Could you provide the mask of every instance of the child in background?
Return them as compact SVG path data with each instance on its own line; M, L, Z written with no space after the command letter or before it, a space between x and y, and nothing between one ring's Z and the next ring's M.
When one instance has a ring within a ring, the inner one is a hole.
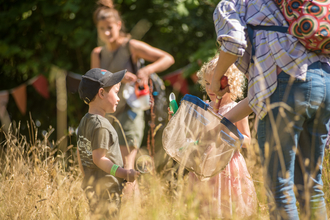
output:
M106 217L107 219L117 215L121 200L120 198L122 191L124 178L129 182L133 182L140 173L132 169L123 169L123 162L118 140L118 136L115 130L109 121L105 118L105 114L115 112L119 101L118 94L120 87L120 83L125 75L126 70L122 70L116 73L112 73L106 70L98 68L90 69L83 77L79 85L79 93L80 97L89 107L88 113L81 119L78 129L77 154L80 168L84 176L82 187L85 191L89 203L93 218Z
M205 213L211 217L215 217L230 218L235 217L239 219L250 216L256 213L256 209L257 201L255 189L250 175L247 169L245 161L241 153L237 150L229 163L223 171L217 175L211 178L206 182L202 182L198 180L194 173L189 173L189 182L195 187L208 187L211 194L212 200L211 204L207 204L210 213ZM244 83L244 75L237 69L235 65L232 65L225 74L228 78L229 88L230 92L225 94L222 98L218 113L223 115L237 104L234 100L238 98L242 98L243 94L242 88ZM217 96L212 92L210 90L211 81L214 73L214 69L218 61L218 56L216 56L209 62L204 64L201 69L197 74L201 85L206 91L211 101L209 106L213 107ZM250 131L247 117L234 124L244 136L243 148L246 148L250 143Z

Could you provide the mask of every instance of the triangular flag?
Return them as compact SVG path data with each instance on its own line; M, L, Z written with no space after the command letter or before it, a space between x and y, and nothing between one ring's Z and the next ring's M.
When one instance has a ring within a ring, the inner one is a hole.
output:
M12 94L19 109L22 114L25 115L26 111L27 94L26 93L26 86L27 85L23 84L17 87L12 90Z
M43 75L39 75L37 79L32 83L33 87L37 90L37 92L45 98L48 99L49 97L48 84L47 80Z
M75 93L78 91L80 80L81 82L82 76L80 75L75 73L69 72L68 73L66 79L66 83L68 92Z
M5 90L6 91L0 91L0 118L3 118L5 113L7 104L9 99L9 92Z
M181 91L179 92L183 94L187 94L189 93L187 80L183 78L181 74L183 73L182 69L180 69L178 70L164 76L163 75L163 79L166 81L169 81L171 85L172 85L174 90Z
M195 73L190 76L190 77L194 83L197 83L198 81L199 80L197 75L196 72Z

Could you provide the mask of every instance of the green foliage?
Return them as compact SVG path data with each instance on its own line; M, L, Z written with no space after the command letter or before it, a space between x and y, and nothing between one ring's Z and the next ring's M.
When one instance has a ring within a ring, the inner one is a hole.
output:
M22 76L30 77L42 73L47 76L50 64L54 64L66 69L72 70L73 69L83 71L88 68L88 59L79 57L77 54L88 54L95 44L95 34L91 17L94 3L87 4L80 0L54 1L46 1L36 0L28 3L24 1L7 1L4 6L5 10L1 14L2 24L0 28L1 35L6 37L1 39L0 46L6 50L1 50L1 59L3 59L1 72L10 79L17 79L13 85L6 85L11 86L16 85L17 82L22 81ZM79 61L83 66L78 65Z
M198 50L206 46L208 48L208 41L212 41L215 48L216 37L214 29L213 18L212 18L214 9L218 1L213 0L209 1L181 0L154 0L150 1L137 1L129 6L121 4L119 9L126 24L127 29L130 30L136 23L137 20L146 19L151 23L151 28L145 35L142 40L156 47L167 51L174 56L176 63L167 72L181 68L185 66L191 62L190 57ZM129 13L123 13L129 9ZM140 12L144 10L144 14Z
M198 71L201 65L206 62L210 61L215 55L217 51L217 49L216 44L214 40L209 40L199 48L194 54L189 57L189 60L191 64L189 67L184 70L183 75L185 77L187 77Z
M83 73L89 68L89 53L96 44L96 35L92 18L92 14L95 4L91 1L85 2L81 0L68 0L64 1L56 0L47 1L37 0L31 1L11 0L1 4L3 9L0 15L1 22L0 31L1 36L4 36L0 39L1 79L0 86L1 90L8 90L18 86L35 76L42 74L49 78L49 72L51 65L56 65L64 69L73 71ZM56 92L52 81L50 87L51 98L47 101L39 95L32 86L27 86L27 111L32 113L32 118L41 122L41 130L46 130L49 125L56 126ZM24 122L28 120L28 113L24 116L20 113L11 95L7 107L7 109L13 121L22 121L22 131L24 134L27 130ZM69 118L74 118L73 112L77 111L69 112Z
M33 0L29 1L19 0L8 0L2 2L0 33L2 37L0 41L0 71L1 77L0 86L1 90L8 90L16 87L39 74L43 74L49 79L49 72L52 65L83 75L90 68L90 52L97 44L97 32L92 18L93 12L96 7L96 1L70 0ZM159 75L162 75L183 67L191 63L191 67L185 73L186 77L200 68L196 61L206 61L213 56L216 49L216 39L212 17L213 12L218 0L146 0L142 1L132 0L118 0L114 2L121 14L126 26L127 32L130 32L137 22L143 19L147 20L151 25L149 31L140 39L151 45L166 51L174 56L176 63L169 69ZM40 130L47 130L49 124L56 128L56 94L54 82L50 81L51 96L50 100L45 100L29 85L28 90L27 111L32 113L32 119L42 121ZM68 126L77 127L81 116L87 111L87 107L82 103L77 94L68 94ZM22 117L11 95L7 108L12 120L24 122L28 120L28 114Z

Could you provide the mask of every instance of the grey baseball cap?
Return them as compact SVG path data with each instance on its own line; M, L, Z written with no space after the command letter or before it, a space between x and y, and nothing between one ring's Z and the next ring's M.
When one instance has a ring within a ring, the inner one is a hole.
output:
M103 88L112 86L120 82L123 78L127 70L122 70L115 73L113 73L107 70L99 68L94 68L84 73L86 74L82 76L82 80L80 82L78 90L80 98L88 105L98 92L100 88Z

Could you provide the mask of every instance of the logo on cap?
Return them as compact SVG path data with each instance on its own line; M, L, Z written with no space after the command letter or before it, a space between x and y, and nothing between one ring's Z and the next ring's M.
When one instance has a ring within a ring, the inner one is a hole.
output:
M101 71L102 75L106 75L105 74L107 71L108 70L101 69Z

